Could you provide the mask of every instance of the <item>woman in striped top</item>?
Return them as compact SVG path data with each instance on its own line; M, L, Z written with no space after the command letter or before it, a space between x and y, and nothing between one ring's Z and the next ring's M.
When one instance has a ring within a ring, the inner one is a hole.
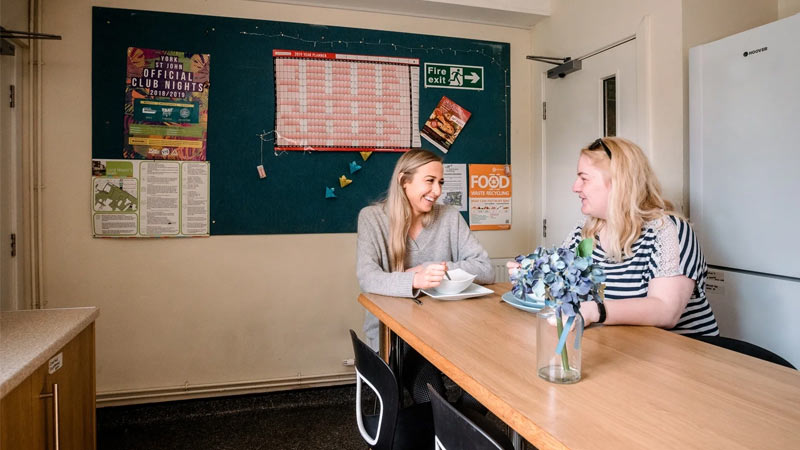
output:
M606 301L603 305L593 302L582 303L580 311L586 323L601 322L608 324L650 325L689 335L719 335L716 319L705 296L707 268L700 246L688 222L675 212L671 203L662 198L660 185L642 150L632 142L618 137L600 138L581 151L573 190L581 198L581 210L585 217L563 243L573 250L584 237L595 238L595 247L591 257L606 270L605 292Z

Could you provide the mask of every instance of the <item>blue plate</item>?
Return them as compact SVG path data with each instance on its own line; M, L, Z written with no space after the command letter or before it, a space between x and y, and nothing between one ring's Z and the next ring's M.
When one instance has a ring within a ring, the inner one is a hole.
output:
M544 308L545 304L543 303L523 302L515 297L512 291L509 291L502 295L501 299L509 304L514 307L522 310L535 313Z

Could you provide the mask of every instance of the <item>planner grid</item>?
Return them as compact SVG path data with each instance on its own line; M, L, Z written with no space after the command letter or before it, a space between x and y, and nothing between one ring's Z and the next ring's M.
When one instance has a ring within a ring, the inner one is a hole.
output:
M297 150L306 151L403 151L420 146L419 121L419 59L287 50L273 50L276 100L275 151Z

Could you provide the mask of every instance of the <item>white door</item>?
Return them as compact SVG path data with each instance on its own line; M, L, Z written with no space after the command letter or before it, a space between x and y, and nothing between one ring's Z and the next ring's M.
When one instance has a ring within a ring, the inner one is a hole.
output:
M15 55L0 55L0 310L15 310L22 307L21 300L22 279L21 252L22 201L21 196L21 125L19 100L21 96L18 90L22 67L20 51L16 48ZM6 41L3 49L8 51L13 45ZM12 251L12 240L15 241L16 249ZM12 101L12 89L14 90Z
M544 245L548 247L559 246L581 217L579 198L571 190L576 174L579 151L599 137L609 135L624 137L638 143L637 134L637 111L636 40L628 42L583 60L581 70L569 74L564 78L546 79L543 90L543 99L546 103L546 115L543 122L543 201L545 225Z

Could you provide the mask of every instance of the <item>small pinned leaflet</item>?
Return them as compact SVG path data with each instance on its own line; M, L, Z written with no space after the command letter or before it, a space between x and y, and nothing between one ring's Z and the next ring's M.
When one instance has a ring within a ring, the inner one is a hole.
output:
M334 192L335 188L327 187L326 188L325 198L336 198L336 196Z
M355 162L357 161L351 161L349 165L349 169L351 174L352 174L361 169L362 167Z
M339 178L340 186L340 187L344 188L345 187L352 183L352 180L348 179L347 179L345 175L343 175Z
M259 165L258 164L257 169L259 176L259 178L263 179L266 178L266 174L263 165Z

